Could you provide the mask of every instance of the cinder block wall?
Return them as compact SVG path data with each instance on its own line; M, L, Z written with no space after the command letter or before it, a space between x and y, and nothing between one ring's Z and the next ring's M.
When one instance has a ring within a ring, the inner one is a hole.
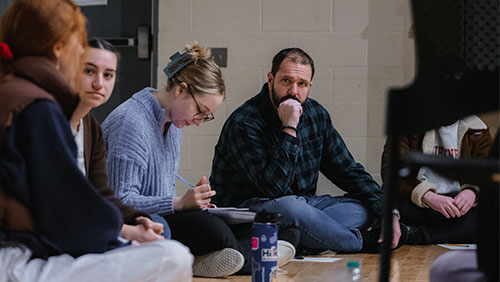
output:
M169 56L195 40L207 47L228 47L227 68L222 69L227 88L227 98L215 114L216 119L199 127L190 127L183 129L183 139L179 174L196 183L201 176L210 174L214 148L224 122L233 110L260 90L270 69L273 55L283 48L297 46L309 53L315 61L316 71L310 96L322 103L331 114L334 125L340 133L357 161L363 164L380 184L380 158L385 140L384 129L387 88L402 86L413 80L414 70L414 53L413 40L409 39L410 15L409 3L405 0L159 0L159 87L164 87L166 79L161 70L168 62ZM338 195L344 193L322 176L318 184L318 193ZM187 186L177 181L178 194L183 194Z

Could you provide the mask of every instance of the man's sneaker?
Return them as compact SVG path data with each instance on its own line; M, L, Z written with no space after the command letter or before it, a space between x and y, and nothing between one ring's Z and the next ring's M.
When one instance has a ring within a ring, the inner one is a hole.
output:
M242 254L238 251L234 249L230 248L226 248L221 250L216 251L203 255L199 256L195 256L193 267L193 275L195 276L215 278L220 277L228 276L233 274L239 271L242 267L244 263L244 258Z
M277 249L278 255L278 260L277 264L279 268L280 267L284 265L294 258L296 252L294 246L290 243L286 241L282 240L278 240L278 245Z

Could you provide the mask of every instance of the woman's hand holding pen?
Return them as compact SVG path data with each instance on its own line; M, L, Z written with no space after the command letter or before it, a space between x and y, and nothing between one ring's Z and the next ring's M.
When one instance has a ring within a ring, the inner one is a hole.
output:
M211 199L216 193L213 189L212 191L209 184L205 184L206 178L204 175L194 188L190 189L181 197L176 197L174 200L174 210L179 211L189 209L202 209L207 207L210 203Z

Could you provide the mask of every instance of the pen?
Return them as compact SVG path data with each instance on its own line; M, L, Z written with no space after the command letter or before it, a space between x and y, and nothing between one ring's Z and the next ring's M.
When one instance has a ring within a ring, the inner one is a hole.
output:
M192 188L193 188L195 187L196 186L181 176L177 174L175 174L176 177L188 185ZM214 204L209 204L208 203L207 208L216 208L218 207Z
M195 187L196 186L181 176L177 174L175 174L176 177L188 185L192 188L193 188Z

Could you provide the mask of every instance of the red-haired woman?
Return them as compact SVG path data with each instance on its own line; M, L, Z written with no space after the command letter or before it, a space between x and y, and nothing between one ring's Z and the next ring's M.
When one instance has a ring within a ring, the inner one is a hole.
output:
M71 0L14 0L2 19L0 26L0 271L0 281L156 281L160 278L166 281L190 281L192 257L185 247L175 242L164 240L133 246L120 238L122 216L117 208L99 193L80 171L76 162L76 148L68 120L78 103L77 86L81 80L82 68L81 59L86 47L85 19L78 7ZM151 262L143 263L148 257L156 257Z

